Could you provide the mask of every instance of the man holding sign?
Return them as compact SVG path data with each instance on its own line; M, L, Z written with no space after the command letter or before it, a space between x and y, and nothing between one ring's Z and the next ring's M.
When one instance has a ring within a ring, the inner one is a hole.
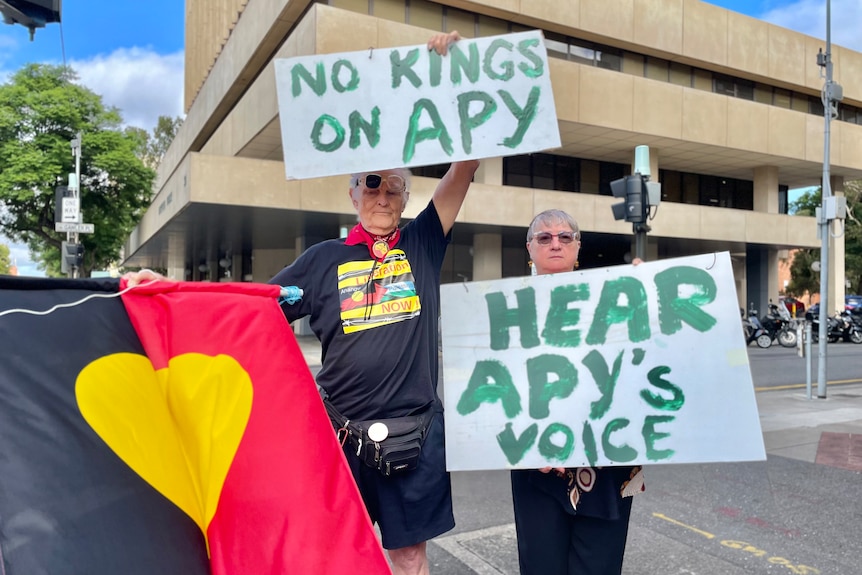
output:
M356 173L351 177L349 195L360 220L345 239L329 240L313 246L273 278L273 284L298 286L304 290L301 302L282 308L289 322L307 316L322 345L322 368L316 379L337 411L352 422L361 424L385 418L384 427L367 428L376 449L396 426L419 418L426 429L416 469L373 469L362 453L363 443L345 442L345 454L373 522L377 522L395 574L427 574L429 570L426 552L426 541L454 527L449 476L445 468L442 407L436 392L438 370L437 353L440 271L451 231L479 161L454 162L439 184L428 206L409 225L398 227L409 196L410 171L402 168ZM459 38L457 32L433 36L427 47L445 56L449 44Z

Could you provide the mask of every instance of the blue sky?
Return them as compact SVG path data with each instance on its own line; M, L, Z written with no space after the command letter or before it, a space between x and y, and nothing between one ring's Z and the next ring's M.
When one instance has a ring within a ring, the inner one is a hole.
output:
M30 42L28 30L21 26L0 25L0 82L28 62L62 64L65 46L65 59L78 73L82 83L102 96L106 103L119 108L127 124L152 130L159 115L182 116L184 20L185 0L149 0L145 2L122 0L65 0L63 4L62 25L52 24L36 31L34 41ZM714 4L820 38L825 38L825 0L709 0ZM862 19L862 0L832 0L832 41L862 52L862 35L858 32ZM22 275L43 275L31 260L24 246L12 244L0 235L0 242L8 243Z

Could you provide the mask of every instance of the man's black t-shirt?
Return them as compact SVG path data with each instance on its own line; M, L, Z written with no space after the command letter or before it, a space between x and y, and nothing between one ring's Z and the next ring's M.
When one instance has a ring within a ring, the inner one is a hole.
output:
M310 326L322 344L322 368L317 377L317 383L326 390L336 408L349 419L359 420L409 415L421 412L437 401L436 387L438 371L437 352L440 271L448 242L432 201L416 218L402 229L399 241L380 262L371 257L367 245L346 245L343 239L325 241L308 249L292 264L277 274L270 282L283 286L294 285L304 289L302 300L294 305L282 304L288 322L309 315Z

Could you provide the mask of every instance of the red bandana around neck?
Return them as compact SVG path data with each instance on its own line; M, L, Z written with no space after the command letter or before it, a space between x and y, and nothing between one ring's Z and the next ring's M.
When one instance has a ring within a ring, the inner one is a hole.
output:
M386 254L396 245L400 238L400 228L396 228L394 231L387 235L383 236L372 234L363 228L360 224L356 224L348 234L345 240L345 245L353 245L366 244L369 250L370 255L379 261L382 261Z

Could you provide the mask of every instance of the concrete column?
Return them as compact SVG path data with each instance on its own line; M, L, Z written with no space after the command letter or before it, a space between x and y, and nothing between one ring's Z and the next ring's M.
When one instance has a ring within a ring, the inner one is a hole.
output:
M753 206L755 212L778 213L779 202L778 193L778 168L775 166L761 166L754 169L754 180L753 185L754 189Z
M493 185L502 185L503 181L503 159L499 157L482 159L479 167L474 176L474 182L479 183Z
M836 311L844 310L845 284L845 245L844 222L834 221L829 228L831 232L829 241L828 262L828 304L830 309L826 310L829 316ZM834 196L844 196L844 181L842 176L830 176L830 183L831 189Z
M767 279L768 299L773 303L778 304L779 292L780 286L778 270L779 258L779 250L770 247L767 250ZM763 314L768 311L768 307L763 307Z
M187 278L186 269L185 253L186 249L185 238L177 234L170 234L168 237L168 257L166 274L168 278L180 281L191 279L191 272ZM190 262L189 268L193 265ZM193 271L189 269L189 272Z
M498 233L479 233L474 235L473 242L473 268L472 279L475 281L498 279L502 278L502 236Z

